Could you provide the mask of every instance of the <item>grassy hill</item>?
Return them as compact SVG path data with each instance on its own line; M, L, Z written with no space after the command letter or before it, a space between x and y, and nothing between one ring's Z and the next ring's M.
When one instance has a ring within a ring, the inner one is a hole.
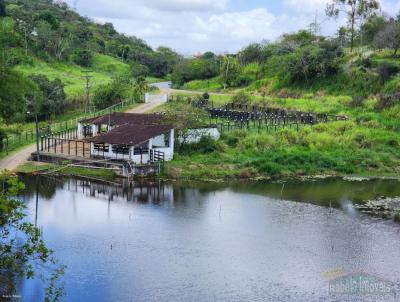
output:
M93 89L99 86L110 82L113 76L129 72L130 66L115 58L106 55L96 54L93 59L92 67L88 68L84 68L72 63L64 62L56 62L48 63L34 58L31 64L16 65L15 69L27 76L34 75L46 75L50 80L59 79L64 83L67 96L72 99L81 97L85 92L85 79L82 78L84 69L93 71L92 75L93 79L91 80Z

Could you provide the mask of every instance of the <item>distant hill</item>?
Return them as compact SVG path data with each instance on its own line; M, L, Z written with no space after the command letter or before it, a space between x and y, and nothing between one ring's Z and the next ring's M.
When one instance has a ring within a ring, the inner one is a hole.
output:
M100 24L80 15L71 9L63 1L39 0L1 0L5 9L5 15L14 21L14 35L12 43L11 65L26 76L35 75L45 75L51 80L58 78L64 83L67 96L71 98L82 95L84 91L84 82L81 77L83 69L89 69L94 71L93 87L109 82L113 76L120 74L129 74L133 76L142 76L164 77L171 72L179 57L173 50L164 47L154 50L141 39L124 35L116 31L111 23Z
M110 83L116 78L134 79L140 76L156 78L162 78L171 73L174 67L180 59L180 55L166 47L152 48L139 38L125 35L117 32L111 23L100 24L81 16L62 1L42 0L0 0L0 121L15 122L29 121L32 117L27 116L25 112L33 110L32 106L37 106L43 120L61 114L80 105L85 92L85 81L82 77L84 70L91 70L93 77L91 81L92 92L96 91L97 87Z

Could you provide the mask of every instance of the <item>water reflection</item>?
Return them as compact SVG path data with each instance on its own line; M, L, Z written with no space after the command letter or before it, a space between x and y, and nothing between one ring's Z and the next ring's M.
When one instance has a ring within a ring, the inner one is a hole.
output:
M328 282L323 273L329 270L341 269L347 272L364 272L398 284L400 273L400 234L398 225L359 214L352 208L352 202L381 196L400 196L398 181L379 181L363 183L332 180L310 183L241 183L231 184L209 183L164 183L156 181L149 183L102 183L76 179L46 178L25 178L27 188L25 198L31 217L43 231L45 239L61 261L68 266L65 278L67 295L67 301L343 301L342 297L331 296L328 291ZM40 285L27 282L21 288L25 301L39 301L41 297ZM395 301L396 297L365 297L351 296L347 301Z

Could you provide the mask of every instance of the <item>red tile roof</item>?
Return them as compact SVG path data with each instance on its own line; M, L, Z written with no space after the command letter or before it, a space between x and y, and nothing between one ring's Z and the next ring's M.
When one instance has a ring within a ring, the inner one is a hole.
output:
M169 132L174 127L170 125L140 125L126 124L115 128L109 132L89 139L86 141L101 144L124 145L131 146L136 146L142 144L150 139Z

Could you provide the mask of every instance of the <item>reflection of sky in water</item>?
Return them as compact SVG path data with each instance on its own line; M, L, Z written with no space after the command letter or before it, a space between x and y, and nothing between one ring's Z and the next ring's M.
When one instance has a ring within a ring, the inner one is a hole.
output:
M82 184L73 182L57 190L54 196L46 200L39 197L38 226L43 229L45 239L61 261L68 266L65 278L68 301L302 301L328 300L328 281L322 276L325 271L341 268L347 272L366 272L399 283L400 269L400 241L399 226L388 222L380 221L361 215L350 215L344 211L305 203L290 202L259 193L261 188L248 186L248 192L238 186L207 189L207 185L192 185L188 187L156 184L150 188L117 188L94 184L86 185L83 192ZM24 295L28 301L36 301L40 295L39 286L35 289L32 282L25 286ZM35 214L35 195L28 198L28 208L32 218ZM351 297L351 301L369 301L363 298ZM270 196L274 196L276 190L272 187ZM287 194L293 194L289 185ZM317 190L317 183L312 190Z

